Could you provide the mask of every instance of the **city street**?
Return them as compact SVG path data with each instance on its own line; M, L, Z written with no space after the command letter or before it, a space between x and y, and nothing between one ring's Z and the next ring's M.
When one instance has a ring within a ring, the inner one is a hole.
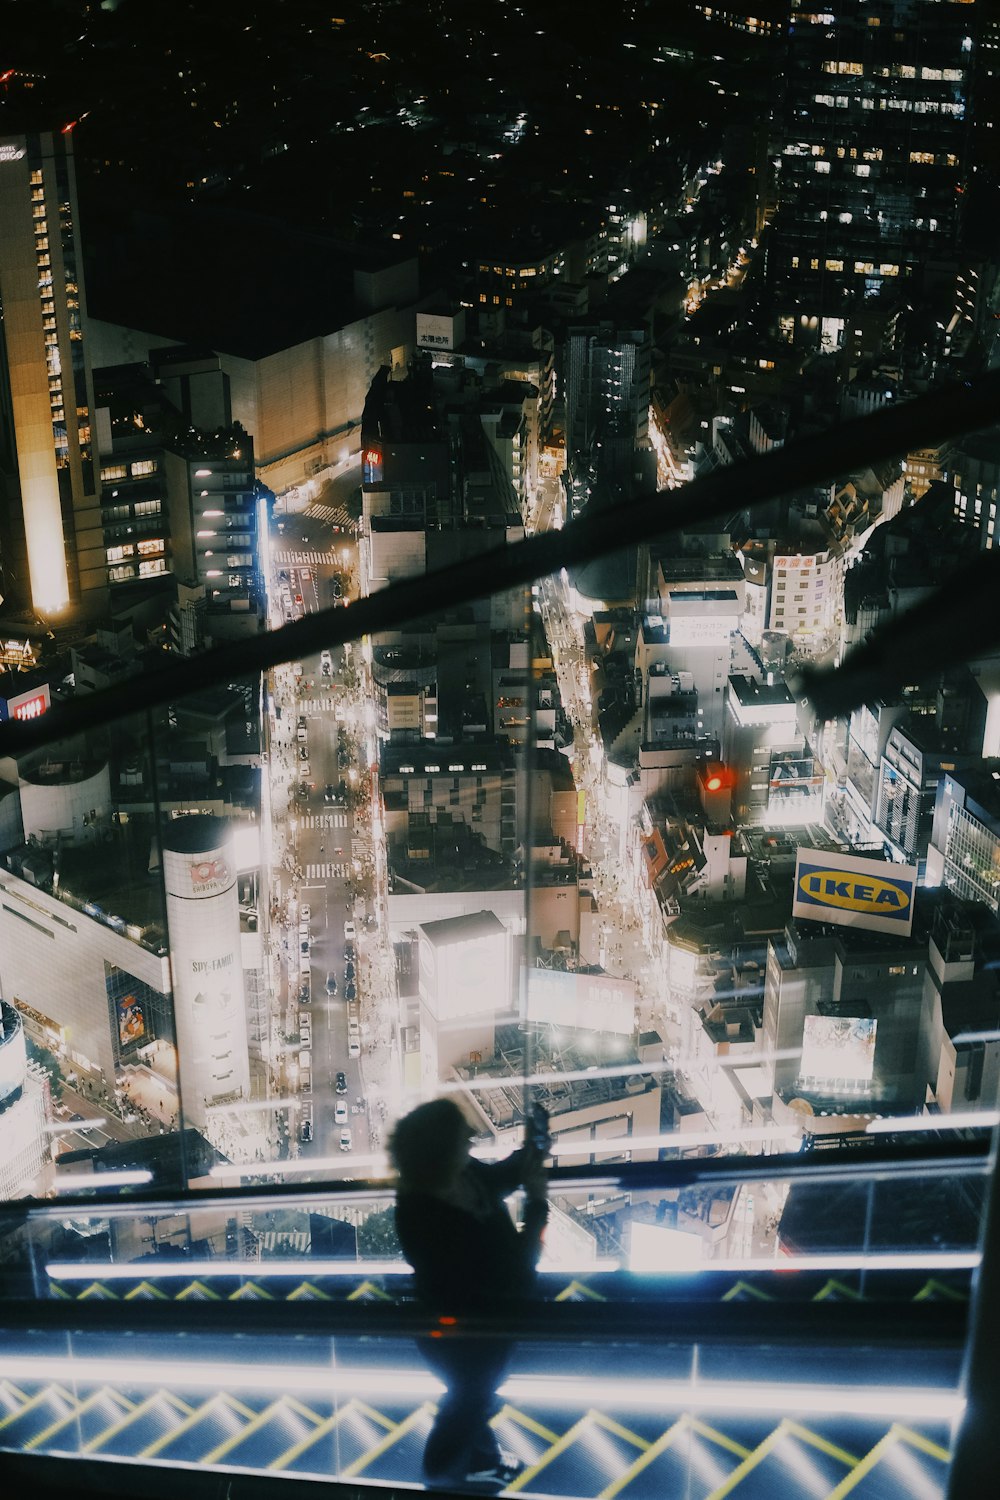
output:
M363 1176L379 1138L382 1113L377 1095L361 1069L372 1027L366 1004L370 949L378 947L365 926L365 894L371 871L370 805L365 793L370 750L356 649L339 648L277 670L272 677L270 784L273 828L272 931L285 1066L280 1088L284 1097L297 1096L297 1107L290 1111L290 1154L323 1163L323 1170ZM271 627L357 596L357 547L346 504L360 477L354 466L328 486L322 501L280 516L271 537ZM337 1074L345 1075L338 1093Z

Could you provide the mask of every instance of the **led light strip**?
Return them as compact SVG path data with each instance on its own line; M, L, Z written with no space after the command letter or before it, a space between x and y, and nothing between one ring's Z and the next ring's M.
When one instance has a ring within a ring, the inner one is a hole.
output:
M695 1382L569 1376L556 1372L547 1375L511 1376L498 1393L512 1404L627 1410L645 1408L672 1410L791 1412L953 1421L965 1411L965 1398L951 1388L774 1384L751 1381ZM424 1371L393 1368L289 1365L231 1364L207 1360L203 1362L5 1354L4 1373L12 1381L41 1380L121 1386L162 1386L179 1391L192 1388L291 1391L350 1398L362 1393L384 1398L435 1399L445 1388Z
M102 1189L110 1185L123 1186L149 1184L152 1180L152 1174L149 1170L137 1169L94 1173L90 1174L76 1173L57 1174L54 1183L55 1191L78 1190L84 1188Z
M977 1128L995 1128L1000 1122L1000 1111L982 1110L950 1113L945 1115L921 1115L894 1117L885 1117L871 1121L866 1128L866 1133L877 1134L890 1134L908 1132L939 1132L946 1130Z
M375 1260L291 1259L280 1257L273 1260L165 1260L120 1264L92 1262L50 1262L45 1269L51 1279L61 1281L130 1281L209 1278L284 1279L290 1278L399 1276L412 1274L412 1268L402 1260ZM944 1271L977 1269L981 1262L980 1251L932 1251L908 1253L895 1252L843 1253L769 1257L741 1257L713 1260L692 1266L639 1272L642 1277L660 1279L684 1278L729 1272L755 1272ZM542 1257L541 1271L578 1275L616 1273L628 1270L622 1262L608 1257L583 1263Z

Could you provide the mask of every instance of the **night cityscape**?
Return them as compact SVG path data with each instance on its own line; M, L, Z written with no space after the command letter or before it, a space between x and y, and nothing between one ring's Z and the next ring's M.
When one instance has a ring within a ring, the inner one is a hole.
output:
M509 1321L518 1346L491 1425L504 1463L453 1494L934 1500L983 1493L998 1379L986 1331L1000 1311L995 1165L1000 1109L1000 628L993 616L1000 434L1000 4L979 0L608 0L604 5L302 0L7 0L0 32L0 1307L0 1458L12 1492L171 1495L181 1467L194 1499L281 1494L292 1479L331 1482L349 1499L415 1492L440 1386L417 1357L408 1265L393 1220L395 1122L442 1095L461 1106L480 1163L528 1150L539 1105L550 1177L539 1285L559 1324Z

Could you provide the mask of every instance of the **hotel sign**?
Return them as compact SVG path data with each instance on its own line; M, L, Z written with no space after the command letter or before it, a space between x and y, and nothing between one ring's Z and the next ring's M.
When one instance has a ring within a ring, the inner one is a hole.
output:
M797 852L792 914L795 918L821 921L905 937L911 933L917 875L916 868L867 858L830 853L800 847Z

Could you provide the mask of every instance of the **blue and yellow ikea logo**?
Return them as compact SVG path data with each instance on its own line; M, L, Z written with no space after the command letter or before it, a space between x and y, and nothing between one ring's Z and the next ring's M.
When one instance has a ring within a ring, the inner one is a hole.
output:
M863 873L804 863L800 860L797 871L797 905L831 909L898 922L904 928L911 922L915 880L907 876L885 876L866 869Z

